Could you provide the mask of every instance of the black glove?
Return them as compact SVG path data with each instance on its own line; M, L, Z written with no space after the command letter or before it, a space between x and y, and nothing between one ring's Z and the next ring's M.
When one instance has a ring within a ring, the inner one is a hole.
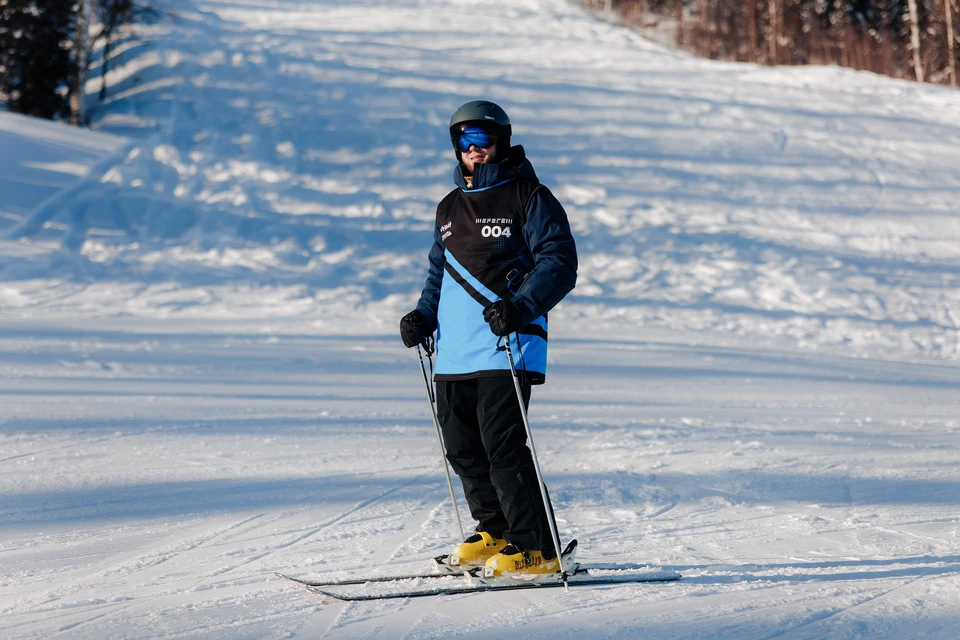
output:
M425 318L421 312L414 310L402 317L400 321L400 334L405 347L411 348L425 343L427 338L432 332L428 331Z
M489 323L492 333L498 336L506 336L520 330L525 324L522 319L520 312L514 304L508 300L499 300L484 309L483 316L484 320Z

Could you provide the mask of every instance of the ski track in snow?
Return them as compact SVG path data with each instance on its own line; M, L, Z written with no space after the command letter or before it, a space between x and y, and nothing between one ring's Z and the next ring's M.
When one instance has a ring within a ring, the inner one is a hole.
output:
M960 329L959 92L831 68L772 68L704 61L661 47L562 0L339 2L328 0L175 0L176 13L114 49L110 96L93 110L93 132L0 113L0 169L0 632L14 638L540 638L950 638L960 634L960 471ZM451 155L443 126L456 105L482 95L503 102L541 177L566 206L582 258L578 288L551 316L551 379L535 391L531 419L564 539L577 537L585 562L644 562L683 573L681 582L349 604L329 601L274 575L331 576L421 571L458 536L415 358L398 344L395 325L421 289L435 203L450 189ZM464 24L484 35L482 46L464 46Z

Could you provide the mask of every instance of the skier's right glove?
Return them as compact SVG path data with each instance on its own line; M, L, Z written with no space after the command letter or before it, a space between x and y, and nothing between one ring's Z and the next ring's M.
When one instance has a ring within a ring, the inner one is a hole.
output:
M402 317L400 321L400 334L405 347L410 348L423 344L432 332L428 331L425 318L421 312L414 310Z

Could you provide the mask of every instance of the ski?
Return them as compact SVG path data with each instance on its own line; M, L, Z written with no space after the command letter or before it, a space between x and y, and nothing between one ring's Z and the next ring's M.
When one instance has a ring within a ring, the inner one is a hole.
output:
M395 585L379 584L380 589L369 589L348 593L336 590L331 586L307 586L313 592L347 602L413 598L446 595L564 587L564 582L558 577L547 580L525 582L508 578L485 581L479 580L468 573L463 576L430 576L434 578L446 578L446 580L432 580L427 584L416 585L416 579L410 579L413 584L397 590L388 588ZM606 574L591 573L590 568L580 567L567 580L569 587L614 585L636 583L669 582L681 579L680 574L672 571L617 572ZM393 581L398 585L402 581Z
M513 578L491 578L483 576L483 567L464 567L449 564L449 555L434 557L434 570L429 572L382 576L367 576L339 579L305 579L277 573L282 577L302 585L314 592L345 601L355 601L421 597L436 595L565 586L564 577L570 586L592 586L615 584L674 581L682 577L676 572L654 570L645 565L626 563L592 563L584 566L574 560L578 542L572 539L561 555L561 564L566 575L557 574L543 575L530 581ZM346 593L335 589L339 587L360 587L365 589Z
M381 576L367 576L354 578L334 579L310 579L300 578L277 572L277 576L293 581L308 587L350 586L371 583L386 583L407 580L418 580L459 576L475 571L479 567L454 565L449 563L450 555L444 554L433 558L435 570L430 572ZM562 552L562 563L569 573L575 565L573 559L577 545L577 540L572 540ZM612 566L602 568L642 568L634 567Z

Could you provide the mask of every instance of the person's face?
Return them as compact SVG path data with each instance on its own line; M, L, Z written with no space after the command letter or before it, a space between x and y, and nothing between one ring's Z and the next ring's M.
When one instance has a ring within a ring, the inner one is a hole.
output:
M496 136L484 135L489 133L474 126L464 125L461 129L461 133L467 136L461 135L460 142L462 164L466 167L468 173L472 174L476 164L485 164L493 162L496 157ZM462 148L468 145L467 150Z

